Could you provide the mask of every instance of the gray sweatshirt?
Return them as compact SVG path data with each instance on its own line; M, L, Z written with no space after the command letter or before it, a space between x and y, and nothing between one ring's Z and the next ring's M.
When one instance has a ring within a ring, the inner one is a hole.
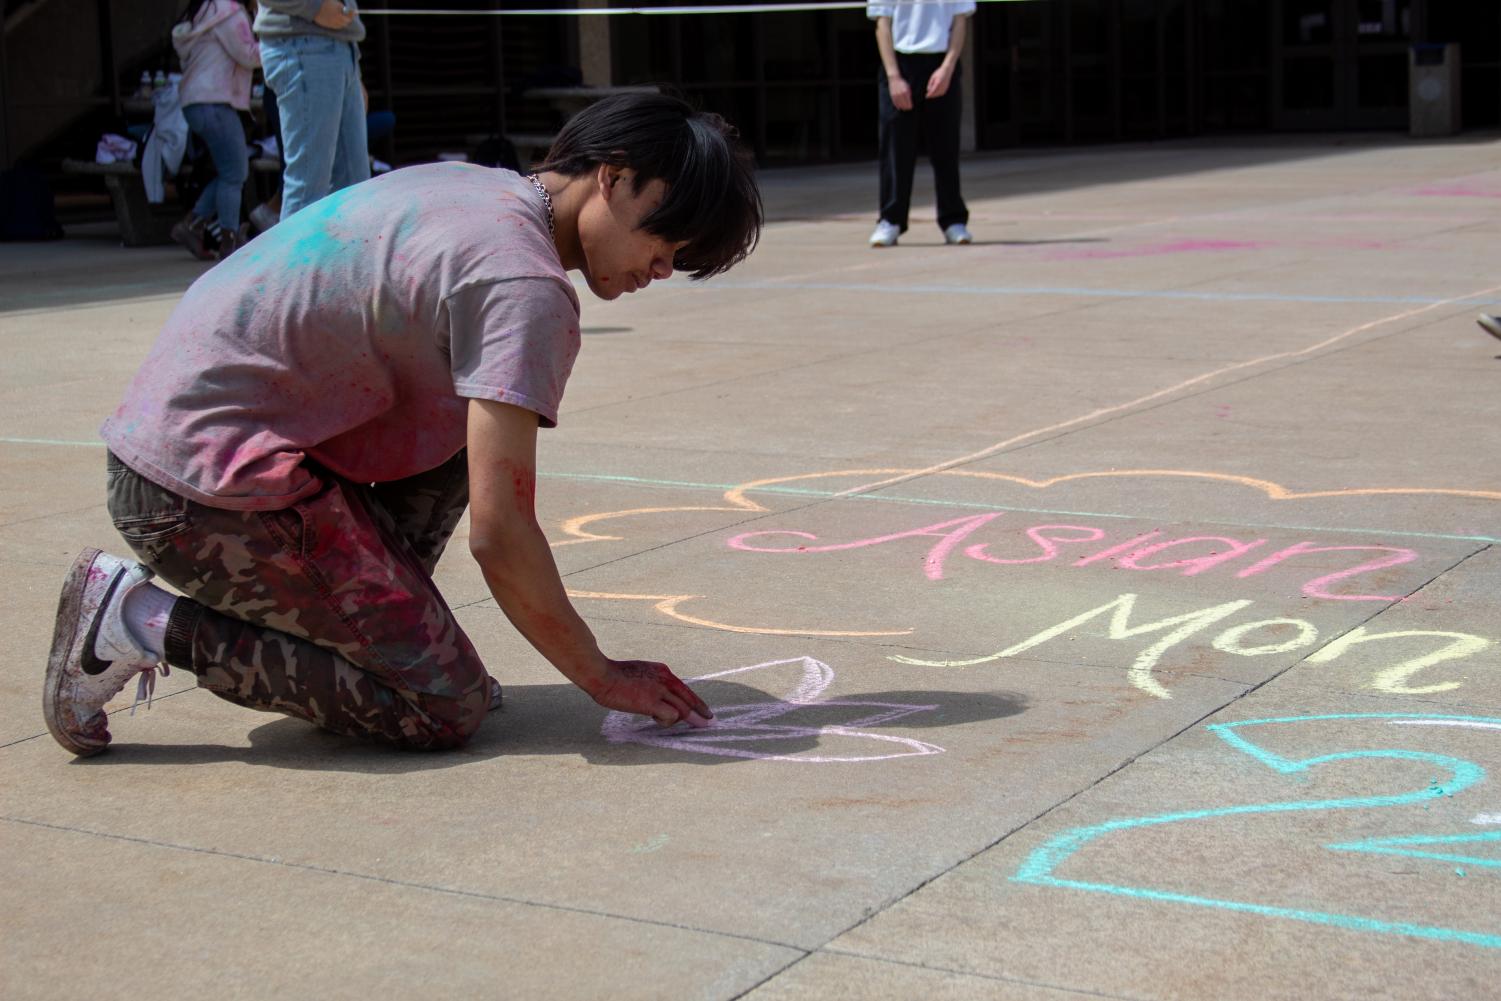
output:
M341 30L331 30L314 23L313 19L322 5L323 0L259 0L259 9L254 22L254 31L259 38L280 38L305 35L321 35L356 44L365 38L366 30L357 13L357 0L343 0L343 4L356 14L354 19Z

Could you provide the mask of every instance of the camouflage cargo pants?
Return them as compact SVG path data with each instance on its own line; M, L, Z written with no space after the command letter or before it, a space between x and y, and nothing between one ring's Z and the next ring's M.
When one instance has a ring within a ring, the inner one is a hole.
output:
M166 661L197 674L200 686L238 705L297 716L333 731L425 750L461 745L477 728L489 707L489 678L476 652L431 579L432 572L468 501L466 457L463 451L441 467L405 480L371 486L355 484L320 470L321 490L283 510L250 512L210 508L182 498L137 474L111 454L108 458L108 507L115 525L140 560L191 600L177 602L167 626Z

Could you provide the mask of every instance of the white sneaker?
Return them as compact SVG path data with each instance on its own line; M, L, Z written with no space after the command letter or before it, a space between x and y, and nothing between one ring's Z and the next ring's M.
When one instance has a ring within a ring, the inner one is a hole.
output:
M1501 339L1501 317L1490 314L1480 313L1477 317L1477 321L1480 326L1494 337Z
M972 236L963 223L956 223L944 229L944 239L947 244L956 245L966 245L972 243Z
M95 549L86 549L75 559L62 589L44 684L44 717L50 733L65 748L82 757L101 753L111 740L103 707L132 680L139 678L137 700L151 695L158 666L165 675L168 669L132 642L119 613L127 592L151 579L151 571L139 564L127 562Z
M889 247L897 245L901 230L897 225L882 219L878 223L869 239L869 246L874 247Z

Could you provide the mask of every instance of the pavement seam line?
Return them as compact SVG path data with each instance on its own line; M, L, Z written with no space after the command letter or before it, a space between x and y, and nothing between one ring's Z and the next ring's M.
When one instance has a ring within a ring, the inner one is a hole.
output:
M836 354L784 367L742 374L698 385L669 390L656 394L613 403L604 403L582 409L577 413L589 413L643 400L658 400L685 392L692 392L721 385L732 384L767 375L779 375L828 363L876 354L886 349L879 347ZM1250 267L1179 286L1174 291L1191 290L1200 286L1252 274L1281 269L1285 264ZM1083 302L1053 309L1025 318L1024 323L1068 314L1104 308L1113 304L1107 299L1097 302ZM940 333L914 341L902 342L905 347L913 347L958 337L966 337L992 329L993 325L987 322L974 327ZM798 276L789 274L762 280L769 284L785 279L789 280ZM1437 300L1426 304L1423 308L1432 308L1455 300Z
M1362 341L1349 343L1333 349L1324 354L1300 359L1204 387L1200 389L1154 403L1139 409L1113 416L1098 422L1060 430L1055 434L1019 444L1015 449L1005 449L992 454L1013 454L1038 445L1057 441L1079 432L1105 426L1203 396L1207 393L1241 385L1321 359L1333 357L1341 353L1407 333L1411 333L1448 320L1452 316L1445 316L1411 327L1406 327ZM908 474L914 479L929 474L924 470ZM1337 532L1344 530L1336 528L1312 529ZM954 467L970 464L969 461L958 461ZM865 490L861 487L852 489Z
M1070 987L1065 985L1019 977L1011 977L974 971L963 970L945 966L914 962L866 954L844 949L824 948L814 953L848 957L876 963L880 963L1005 983L1018 984L1071 994L1109 999L1113 1001L1151 1001L1151 999L1084 988Z
M994 848L1009 838L1081 797L1141 759L1202 724L1208 719L1252 695L1307 661L1314 650L1230 698L1218 707L1212 708L1189 723L1129 757L1095 779L1002 834L993 841L928 878L865 915L861 919L820 946L817 951L823 951L840 938L866 924L874 918L914 895L932 883ZM1448 567L1436 573L1401 599L1386 604L1332 638L1332 642L1373 620L1471 559L1490 550L1492 546L1486 545L1460 558ZM1323 649L1329 646L1327 641L1317 648Z
M37 521L60 516L79 514L88 511L105 508L105 503L97 502L78 507L61 510L52 511L45 514L29 516L0 524L0 529L7 529Z
M1240 521L1218 518L1166 522L1148 515L1122 512L1065 510L871 493L853 495L846 499L873 502L1069 517L1083 517L1160 522L1177 525L1202 525L1309 532L1321 532L1409 537L1454 541L1497 542L1501 539L1489 536L1423 532L1384 528L1353 528L1341 526L1288 524L1269 522ZM610 482L624 481L631 485L660 488L665 492L681 489L720 493L744 488L744 484L713 484L618 477L601 474L549 472L540 474L542 478ZM755 492L792 497L804 497L820 500L836 499L837 491L779 486L756 487ZM1022 448L1058 439L1052 438L1028 444ZM1203 394L1196 393L1184 398L1190 399ZM1433 488L1418 488L1417 493Z
M833 636L819 638L831 646L845 644L853 647L944 654L967 657L984 655L989 650L952 650L912 645L871 637ZM1029 663L1098 673L1106 677L1119 677L1120 667L1101 664L1089 664L1043 656L1032 656L1024 659ZM595 615L590 618L625 626L651 625L662 628L688 630L704 628L677 620L649 623L614 615ZM1179 671L1171 677L1210 681L1246 688L1262 683L1200 671ZM1407 695L1410 700L1429 706L1451 710L1462 707L1479 714L1492 711L1493 707L1485 704L1467 701L1453 702ZM1391 694L1375 692L1363 688L1337 685L1315 685L1331 694L1368 699L1390 698ZM491 607L484 610L498 612L499 608Z
M542 901L423 883L300 862L293 862L269 857L156 840L0 814L0 820L15 824L160 848L266 865L325 875L366 881L402 888L473 899L532 907L689 932L783 948L806 954L810 951L807 947L739 933L714 930L684 924Z
M846 494L863 493L952 468L994 455L1012 446L1054 431L1062 431L1098 418L1131 410L1160 398L1173 396L1191 387L1228 373L1277 361L1311 355L1325 348L1374 328L1406 319L1440 308L1501 291L1501 284L1462 296L1454 297L1363 323L1300 349L1274 353L1220 367L1122 403L1096 409L1088 413L1038 429L1021 433L982 449L932 466L926 469L847 489Z
M1290 360L1284 365L1245 375L1239 378L1223 383L1218 383L1193 392L1163 400L1150 406L1116 416L1096 424L1087 424L1077 428L1070 425L1132 404L1124 404L1048 428L1018 436L1008 441L1018 443L1017 451L1054 441L1077 432L1154 410L1202 395L1207 392L1246 382L1305 363L1311 359L1301 357L1323 345L1330 344L1361 330L1369 329L1406 316L1419 314L1447 303L1462 301L1462 299L1447 300L1404 313L1374 321L1338 335L1310 348L1266 356L1217 370L1212 375L1278 358L1299 358L1295 361ZM773 512L755 512L755 516L668 541L633 553L627 554L562 574L565 578L603 568L625 560L659 551L684 542L693 541L722 530L744 526L777 514L790 514L816 507L827 502L868 496L870 492L886 486L908 482L979 460L1000 452L1006 441L982 452L948 461L940 465L899 475L880 482L854 487L847 490L821 495L809 503ZM1442 317L1427 323L1392 331L1371 341L1381 340L1440 322L1450 317ZM1056 428L1058 433L1045 438L1040 437L1020 445L1021 440L1031 436L1041 435ZM1152 394L1153 397L1160 396L1190 383L1181 383L1174 387ZM1332 355L1359 345L1350 344L1328 353ZM1236 524L1216 521L1207 524ZM1340 531L1337 529L1323 529L1329 531ZM1142 397L1136 402L1150 398ZM1197 381L1201 376L1189 381Z
M695 392L718 386L734 384L768 376L777 376L830 363L877 355L889 350L888 346L874 346L861 349L836 353L802 362L753 372L747 372L704 383L664 390L663 392L585 407L570 414L590 413L649 400L660 400L684 393ZM969 337L991 329L992 324L983 321L975 326L933 334L915 341L903 341L901 347L912 348L957 337ZM1048 311L1026 319L1041 319L1089 308L1097 304L1081 304Z
M38 739L49 735L48 731L44 730L38 733L15 739L0 745L1 750ZM154 696L154 701L164 701L172 697L183 695L199 690L195 685L172 692ZM134 707L121 706L109 711L106 715L115 716L124 713L129 714Z

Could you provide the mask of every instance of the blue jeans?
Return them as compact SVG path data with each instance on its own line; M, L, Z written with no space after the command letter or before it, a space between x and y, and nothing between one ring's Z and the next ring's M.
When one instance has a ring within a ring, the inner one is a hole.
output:
M281 220L332 192L370 178L365 110L360 86L358 46L320 35L263 38L260 48L267 85L275 93L281 119L284 169Z
M190 104L181 109L190 128L207 146L218 175L207 184L192 211L194 215L206 219L216 219L225 232L233 233L239 226L243 190L249 173L249 154L242 124L236 111L228 104Z

